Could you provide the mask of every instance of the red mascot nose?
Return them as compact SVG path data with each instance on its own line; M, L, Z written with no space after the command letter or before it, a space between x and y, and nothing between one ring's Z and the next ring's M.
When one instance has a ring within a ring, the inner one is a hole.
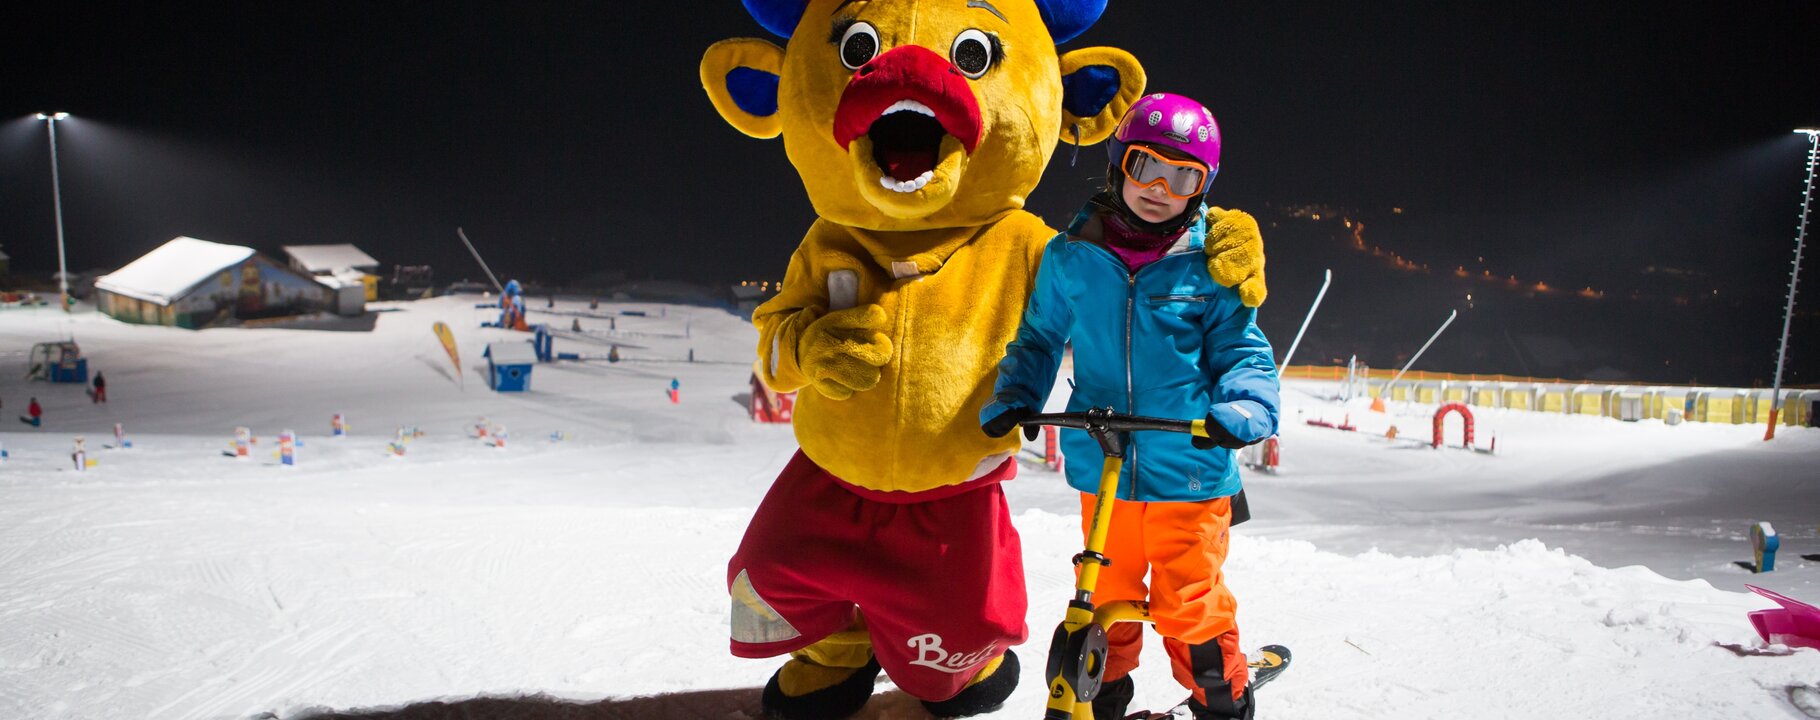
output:
M855 138L867 133L873 123L887 110L901 101L910 100L929 108L945 132L961 141L968 152L972 152L979 142L981 131L980 109L969 81L951 62L937 53L919 45L906 45L882 53L858 69L843 92L836 111L834 132L836 139L844 149Z

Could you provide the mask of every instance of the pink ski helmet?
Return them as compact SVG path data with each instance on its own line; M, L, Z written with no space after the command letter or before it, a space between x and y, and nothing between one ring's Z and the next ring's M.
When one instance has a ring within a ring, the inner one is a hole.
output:
M1171 93L1154 93L1142 97L1125 113L1108 145L1109 159L1116 168L1122 161L1127 148L1136 142L1174 150L1205 163L1208 168L1207 184L1219 170L1221 136L1217 123L1209 110L1199 103L1187 97Z

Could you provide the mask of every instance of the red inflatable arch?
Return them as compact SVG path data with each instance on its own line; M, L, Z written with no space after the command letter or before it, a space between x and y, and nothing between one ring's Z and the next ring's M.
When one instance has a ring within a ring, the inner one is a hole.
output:
M1433 423L1433 437L1432 446L1437 449L1442 446L1445 416L1450 412L1459 412L1464 420L1464 446L1468 448L1473 447L1474 432L1474 419L1469 407L1465 404L1460 402L1450 402L1440 406L1434 416Z

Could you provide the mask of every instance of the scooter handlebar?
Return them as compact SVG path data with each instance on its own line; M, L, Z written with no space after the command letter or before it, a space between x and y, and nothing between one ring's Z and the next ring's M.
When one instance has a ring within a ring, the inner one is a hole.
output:
M1158 418L1118 413L1109 408L1094 408L1084 412L1046 413L1031 415L1018 421L1020 425L1028 427L1046 425L1084 430L1117 433L1136 431L1159 431L1185 433L1201 437L1209 437L1205 419L1185 420Z

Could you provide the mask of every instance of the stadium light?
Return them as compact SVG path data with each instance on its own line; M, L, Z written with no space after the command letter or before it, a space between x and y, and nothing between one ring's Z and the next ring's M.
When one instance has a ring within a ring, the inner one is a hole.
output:
M57 112L53 114L37 113L37 119L46 121L47 131L49 135L53 182L53 194L58 247L59 267L58 277L60 293L60 305L66 313L70 312L68 281L60 196L60 184L55 131L56 122L69 118L68 112Z
M1782 373L1785 361L1793 309L1805 239L1817 160L1820 160L1820 128L1800 128L1793 132L1807 135L1809 147L1806 167L1807 175L1804 187L1802 210L1798 226L1796 251L1789 281L1784 323L1780 342L1772 391L1771 406L1764 441L1773 440L1782 400L1781 389Z

